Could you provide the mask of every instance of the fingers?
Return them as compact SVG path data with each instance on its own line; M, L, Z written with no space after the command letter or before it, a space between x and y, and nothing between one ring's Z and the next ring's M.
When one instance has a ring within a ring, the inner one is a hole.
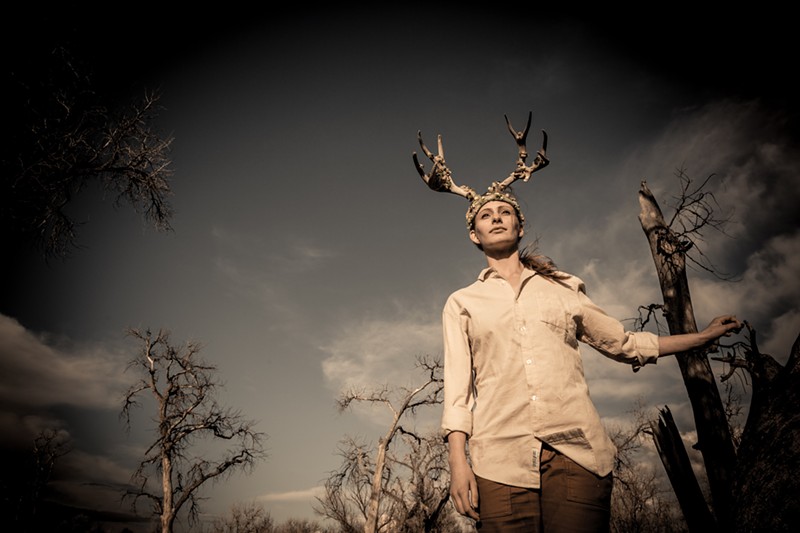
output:
M451 493L452 501L458 513L467 516L475 520L479 520L479 516L477 512L478 502L478 496L477 487L470 486L470 490L465 493L459 491Z
M473 506L471 502L467 501L464 501L459 498L453 497L453 502L457 512L462 515L467 516L476 520L479 520L479 516L477 512L477 506Z
M729 332L732 331L736 333L740 331L744 324L736 318L735 315L731 315L725 318L727 319L723 322L729 326Z
M723 315L717 317L710 322L709 327L717 327L722 328L722 333L719 335L729 337L733 333L739 333L743 326L743 323L736 318L735 315Z
M466 515L475 520L479 520L479 516L477 512L478 504L478 494L476 489L472 489L474 490L470 490L470 499L469 506L466 510Z
M735 315L723 315L719 316L712 320L712 324L716 324L729 326L734 327L742 327L742 322L737 319Z
M479 494L477 489L477 485L476 481L472 480L470 484L470 499L471 507L468 511L468 515L478 521L479 517L477 510L479 507Z

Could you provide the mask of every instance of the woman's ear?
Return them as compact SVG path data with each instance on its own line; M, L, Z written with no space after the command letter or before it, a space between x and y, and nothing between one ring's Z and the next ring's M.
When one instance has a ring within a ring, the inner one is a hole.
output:
M469 237L472 242L477 245L481 244L479 239L478 238L474 229L471 229L469 233Z

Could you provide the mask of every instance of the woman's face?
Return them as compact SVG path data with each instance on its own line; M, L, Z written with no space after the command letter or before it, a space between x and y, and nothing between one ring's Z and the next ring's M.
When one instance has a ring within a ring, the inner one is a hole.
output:
M469 235L472 242L480 246L485 252L500 249L505 249L516 246L523 235L524 231L520 226L519 220L512 205L502 201L490 201L480 208L474 220L474 226Z

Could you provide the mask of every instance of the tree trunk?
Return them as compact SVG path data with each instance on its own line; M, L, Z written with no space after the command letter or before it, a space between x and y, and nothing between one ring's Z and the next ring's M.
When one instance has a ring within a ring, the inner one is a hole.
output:
M660 418L658 422L652 421L650 425L656 446L676 495L690 531L713 532L716 528L715 520L706 503L682 440L669 408L666 407L660 411Z
M370 498L368 506L367 516L365 524L365 533L376 533L377 529L378 515L379 506L382 489L382 478L385 465L386 455L386 451L389 441L387 438L380 439L377 451ZM393 434L394 425L391 432Z
M161 533L172 533L172 529L175 516L174 515L173 493L172 480L172 461L167 454L162 457L162 483L163 505L161 515Z
M735 461L735 452L723 406L707 356L702 352L693 351L676 355L693 410L698 437L698 447L702 454L709 481L715 516L720 529L727 530L732 516L732 501L731 482ZM639 193L640 211L639 220L648 239L655 264L664 300L664 312L671 334L691 333L697 331L685 269L685 258L682 248L665 222L661 211L653 195L643 181Z
M786 366L782 367L771 356L759 353L753 332L751 338L751 350L747 355L752 382L753 393L750 410L738 452L738 459L734 484L735 506L734 532L747 533L754 531L767 531L774 533L795 531L800 521L800 336L795 340Z

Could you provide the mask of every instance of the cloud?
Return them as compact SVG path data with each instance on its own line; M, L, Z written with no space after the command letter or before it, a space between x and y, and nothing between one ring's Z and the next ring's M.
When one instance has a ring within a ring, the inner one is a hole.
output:
M727 173L730 169L742 164L759 151L759 147L776 135L774 129L781 121L780 117L754 101L719 100L700 106L676 110L672 119L653 140L647 140L627 158L623 166L625 175L636 175L649 181L658 177L673 174L674 169L684 167L691 175L703 178L712 174Z
M368 394L381 391L385 388L389 393L388 398L394 406L406 391L420 386L429 377L416 367L418 357L440 358L442 341L440 315L420 313L414 316L392 318L367 318L342 324L337 329L337 335L319 349L328 356L322 362L322 369L325 381L331 389L339 393L350 391ZM367 402L356 402L348 408L360 417L382 427L391 421L393 414L386 405ZM440 410L432 407L418 412L415 419L419 423L427 426L437 424Z
M324 494L324 487L320 486L316 486L308 489L302 490L273 493L269 493L261 495L256 498L257 501L266 502L286 502L311 501L318 497L322 497Z
M307 272L323 266L326 261L339 255L336 251L313 243L302 233L272 235L268 233L240 233L217 226L211 229L211 236L218 249L217 255L219 263L242 262L245 258L250 263L259 264L265 271L287 273Z
M793 309L788 312L775 318L768 328L769 333L768 337L759 341L759 348L762 353L769 354L784 365L788 359L790 351L800 334L800 310Z
M633 323L627 320L638 317L638 307L657 301L661 301L656 274L652 261L647 257L631 258L618 268L611 271L603 261L593 260L586 262L577 274L585 283L588 296L605 310L607 314L625 322L629 328L633 328ZM622 281L625 289L620 291Z
M739 318L747 320L758 330L760 339L768 339L774 334L779 334L785 344L780 352L775 354L781 358L788 354L790 346L800 329L800 280L797 275L800 270L800 230L792 234L778 235L764 242L762 247L747 259L747 268L741 276L741 280L733 283L706 279L697 281L693 290L695 308L707 310L712 315L733 311Z
M93 502L96 506L102 504L105 509L119 508L122 491L128 486L133 470L129 465L123 465L108 456L87 453L79 449L73 449L59 460L59 468L67 474L55 480L53 484L54 488L78 505Z
M320 349L329 354L322 363L325 378L331 387L336 390L352 387L371 387L377 384L401 384L413 375L415 358L419 355L428 355L437 356L441 350L441 324L439 320L403 319L392 320L386 318L368 319L341 325L339 335Z
M108 431L109 425L104 423L103 416L114 420L132 378L125 371L129 358L117 348L97 343L75 343L68 339L59 339L33 333L9 316L0 315L0 428L3 436L1 446L6 450L30 451L35 437L46 431L55 431L60 439L67 444L68 453L58 458L53 478L49 486L65 502L81 506L91 502L92 509L123 512L128 509L120 503L121 490L129 480L132 469L106 453L122 451L117 447L108 447L109 440L106 434L85 434L95 425ZM84 440L90 442L88 448L97 448L99 453L86 452Z
M312 272L317 273L339 255L336 251L310 243L308 239L301 236L246 234L215 227L211 232L217 250L213 255L214 266L222 279L218 285L232 301L239 302L230 311L241 312L241 301L252 301L263 310L265 327L282 335L292 330L296 334L303 334L305 324L308 320L308 309L304 309L303 298L319 297L313 288L322 275L310 276Z
M62 405L90 408L117 408L121 399L121 392L127 389L128 381L123 374L128 360L124 355L101 344L94 345L86 343L56 346L46 338L27 331L17 320L0 314L0 373L3 377L0 388L0 403L7 405L18 405L38 408L47 406Z

